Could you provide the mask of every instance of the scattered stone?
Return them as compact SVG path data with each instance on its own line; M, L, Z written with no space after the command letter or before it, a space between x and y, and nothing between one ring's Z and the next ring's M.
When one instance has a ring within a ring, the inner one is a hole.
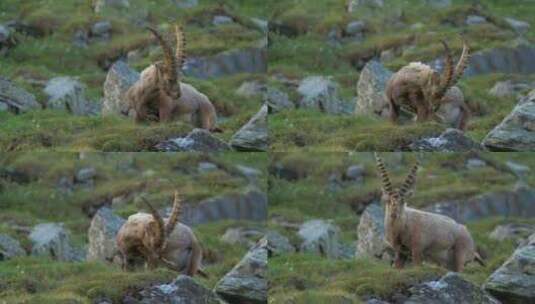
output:
M464 112L463 108L455 101L459 101L464 102L465 100L464 95L460 88L455 85L448 90L443 98L442 102L443 102L437 113L439 117L441 117L442 122L453 128L458 127L461 123L463 118Z
M519 20L512 18L505 18L505 21L519 34L526 34L530 29L531 25L527 22Z
M145 288L140 291L137 291L133 294L129 294L124 297L121 303L130 304L149 304L172 303L179 303L190 304L194 303L213 304L222 304L224 303L215 293L201 285L197 281L190 277L185 275L179 275L174 281L168 284L164 284L152 286Z
M248 81L246 82L245 82L237 89L236 94L241 96L248 97L252 97L262 95L267 90L266 86L256 81Z
M347 180L356 181L362 181L364 177L365 173L365 169L364 166L360 165L353 165L347 168L344 176Z
M504 303L518 304L523 303L533 303L535 298L535 275L533 269L535 269L535 243L531 242L525 246L518 248L506 262L492 274L484 285L484 289Z
M203 79L217 78L244 73L252 73L265 74L267 71L267 49L265 45L261 45L260 47L254 47L243 49L230 50L213 56L203 57L189 57L184 66L184 72L185 76L193 77Z
M215 164L208 162L200 162L198 165L198 172L202 174L208 173L211 172L218 170L218 166Z
M246 177L249 182L249 183L256 184L263 173L262 171L255 168L253 168L241 165L237 165L236 168L242 175Z
M217 15L213 17L212 24L216 26L224 25L233 23L233 19L230 17L222 15Z
M299 230L298 234L302 241L300 247L300 251L310 253L329 258L339 258L339 228L332 224L331 222L322 220L311 220L302 224Z
M487 23L487 19L484 17L476 15L469 15L466 20L466 24L469 25L477 25Z
M105 40L109 39L111 35L112 25L110 21L99 21L92 26L91 31L91 37L101 40Z
M48 81L44 90L45 93L48 97L47 104L47 108L64 110L76 115L81 115L96 114L94 113L90 113L91 108L85 94L86 87L77 80L71 77L56 77Z
M41 109L41 105L37 102L34 96L23 89L16 86L10 81L0 76L0 104L4 104L10 111L16 114L26 112L35 109Z
M295 107L294 103L290 101L288 94L280 90L268 86L266 93L264 95L264 99L269 108L269 113L276 113L286 109L294 109Z
M103 116L110 115L123 115L128 116L129 108L125 94L126 92L140 77L139 73L128 67L128 65L122 61L119 61L111 66L108 72L104 85L104 96L102 112Z
M97 212L93 218L88 232L89 245L88 247L87 260L92 261L98 260L102 261L113 262L114 258L118 252L116 241L116 236L119 230L126 220L114 214L110 208L106 207L102 207Z
M196 151L205 152L219 152L226 151L230 150L230 146L226 143L214 136L208 131L203 129L202 129L193 129L187 136L173 139L158 144L155 148L157 151L166 152Z
M238 264L217 283L214 290L219 295L230 303L242 303L263 304L267 303L268 292L267 275L268 253L268 242L266 238L263 238L252 248Z
M503 81L497 82L494 86L489 92L490 95L503 98L504 97L517 97L519 93L520 93L525 90L528 90L530 86L527 84L519 83L515 83L510 80L506 80L508 81Z
M482 149L480 145L464 135L463 131L456 129L447 129L438 137L424 138L416 141L409 145L409 149L412 151L424 151L433 152L431 151L451 152L478 151Z
M274 256L291 253L295 252L295 248L290 242L288 238L279 233L275 231L269 231L266 235L268 242L268 252L270 256Z
M482 143L490 150L495 151L531 151L535 149L535 124L533 123L535 120L535 90L533 90L527 97L523 98L508 116L486 136Z
M69 236L66 230L64 229L62 224L52 223L45 223L34 226L28 238L32 241L32 255L39 256L48 256L59 261L81 261L85 258L85 254L80 250L76 249L71 245Z
M198 5L198 0L174 0L174 1L178 8L187 9L195 7Z
M57 184L57 190L64 194L71 194L74 189L74 178L71 176L62 176L59 180Z
M535 226L526 224L522 224L510 223L511 224L500 225L495 228L489 235L490 238L498 241L502 241L512 239L516 241L517 243L527 238L531 235L535 233Z
M355 256L362 256L378 258L383 258L388 247L384 239L385 232L384 223L384 210L379 204L370 204L364 211L361 216L357 230L358 238L356 252Z
M434 8L438 8L440 9L449 7L452 5L452 1L450 0L426 0L426 4L427 4Z
M490 304L500 304L500 302L478 286L464 279L459 273L449 272L443 277L436 281L432 281L423 283L410 288L408 292L412 295L403 303L418 304L448 304L467 303Z
M332 81L330 77L316 76L311 76L302 80L297 90L300 96L299 105L302 108L309 108L318 110L330 114L339 114L344 113L343 102L340 98L338 90L339 88L338 84Z
M79 48L87 48L89 43L89 35L87 31L82 29L79 29L74 33L72 42L74 46L78 47Z
M387 117L389 114L389 107L384 93L386 84L391 77L393 73L387 69L378 61L370 61L365 66L361 73L357 86L357 94L358 96L355 114L371 115L372 114L378 115L382 117Z
M243 228L231 228L227 229L221 238L223 242L234 245L240 245L248 247L252 247L256 242L258 240L262 237L264 233L258 229L248 228Z
M76 175L76 181L80 183L84 183L89 182L95 178L97 173L96 169L93 167L88 167L79 170Z
M516 163L512 161L507 161L506 164L507 167L511 170L518 176L523 176L530 172L530 167L520 164Z
M466 166L468 169L472 169L479 168L487 166L486 162L480 159L474 158L472 158L467 160Z
M253 116L250 121L234 134L230 142L230 145L237 150L242 151L267 151L268 145L268 137L267 122L268 108L266 104L264 104L258 113Z
M351 13L357 10L357 8L364 6L375 8L383 8L384 6L384 0L349 0L347 10L350 14Z
M380 57L380 62L383 63L391 61L395 59L396 57L395 51L391 49L389 49L381 52Z
M353 21L349 23L348 23L345 30L346 34L350 35L351 36L359 34L361 34L365 31L366 27L366 23L363 21Z
M24 256L27 254L26 253L22 247L21 247L19 242L11 237L5 234L0 234L0 261L4 261L9 259L12 258L20 256Z
M93 5L95 13L101 13L110 8L126 8L130 7L130 3L129 0L93 0Z
M11 36L11 30L7 27L3 25L0 24L0 45L6 44L10 38Z

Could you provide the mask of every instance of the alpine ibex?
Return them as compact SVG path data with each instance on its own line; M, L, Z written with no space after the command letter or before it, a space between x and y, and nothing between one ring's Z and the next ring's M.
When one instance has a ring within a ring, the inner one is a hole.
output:
M470 111L464 100L462 92L456 85L459 80L462 76L468 64L469 56L469 48L466 42L463 40L463 50L460 58L455 68L453 65L453 59L449 47L445 41L442 41L446 53L445 66L441 75L429 66L419 62L413 62L401 69L391 77L386 86L385 92L390 108L390 117L392 121L396 122L398 118L401 106L409 111L416 114L416 120L420 122L432 119L451 124L452 126L463 130L466 126L467 122L471 115ZM438 111L442 106L453 108L461 112L456 118L441 116Z
M128 269L131 259L142 256L150 270L159 265L165 266L173 270L193 276L200 271L202 256L202 250L199 242L193 232L189 227L178 222L178 218L181 211L181 206L178 192L175 192L173 207L170 217L165 221L162 218L149 202L143 199L151 213L138 213L131 215L118 232L116 240L120 252L122 257L122 266L124 270Z
M428 260L455 272L462 272L466 263L475 260L484 266L483 260L477 252L471 235L465 226L456 222L451 218L441 215L414 209L406 206L405 198L414 185L418 167L418 162L414 165L400 189L393 189L382 159L375 153L377 166L382 184L382 189L385 199L385 240L395 251L394 263L396 268L403 268L402 249L407 249L411 252L412 261L419 266L423 260Z
M151 121L167 122L180 119L195 126L212 131L217 131L216 125L217 117L215 108L206 95L202 94L192 86L180 81L180 77L185 58L185 38L181 27L175 26L176 48L174 56L171 46L155 28L147 27L156 38L163 49L164 59L149 66L141 73L140 78L125 94L136 122Z

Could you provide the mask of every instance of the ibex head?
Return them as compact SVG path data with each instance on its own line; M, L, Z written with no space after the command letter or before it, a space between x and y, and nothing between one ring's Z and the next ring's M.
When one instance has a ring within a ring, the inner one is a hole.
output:
M376 162L378 170L381 180L383 193L386 197L386 213L389 214L392 219L393 220L397 219L403 212L405 207L405 199L410 191L414 185L417 171L419 166L418 162L413 166L409 174L402 185L398 190L393 188L387 171L381 158L375 153Z
M176 24L175 28L176 44L175 55L170 45L157 30L151 27L146 27L152 33L158 41L162 48L164 56L163 62L156 62L155 65L158 71L160 82L159 81L160 88L164 93L174 99L177 99L181 97L181 92L178 74L182 69L185 59L185 40L182 28Z
M449 89L456 85L459 80L463 75L468 64L469 56L469 48L465 40L463 40L463 50L460 58L456 66L453 65L453 59L448 45L443 39L442 42L446 55L444 68L441 74L434 70L433 70L429 80L430 92L430 97L432 100L432 104L438 107L441 103L441 101Z
M152 248L149 248L153 251L152 253L161 258L160 254L167 246L167 238L171 233L175 227L178 221L179 216L181 212L181 201L177 190L174 194L174 201L171 214L169 218L165 224L163 219L158 212L146 199L142 197L142 199L149 209L152 216L154 220L153 229L147 230L148 236L151 240L150 243ZM164 263L168 263L168 261L163 260Z

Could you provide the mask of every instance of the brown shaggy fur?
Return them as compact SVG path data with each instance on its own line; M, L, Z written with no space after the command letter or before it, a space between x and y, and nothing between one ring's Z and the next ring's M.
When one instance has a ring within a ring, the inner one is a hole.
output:
M129 268L131 259L141 256L146 262L149 269L153 269L158 265L162 265L174 270L190 276L194 276L200 271L202 256L202 250L200 244L192 230L188 226L178 223L178 217L181 209L180 204L180 200L176 191L175 198L171 215L168 220L163 220L155 209L149 203L145 201L151 212L152 213L137 213L129 217L127 221L120 229L116 238L118 247L122 257L122 266L124 270Z
M427 121L433 119L449 123L455 127L463 130L470 115L470 112L464 101L464 97L459 89L455 85L462 76L468 64L469 53L469 49L466 43L464 43L463 52L456 67L453 66L453 62L448 45L443 41L446 52L446 62L444 70L441 75L429 66L419 62L413 62L401 69L391 77L386 86L385 92L390 108L390 116L392 121L397 121L400 112L400 108L404 108L411 112L416 113L416 120L419 122ZM441 117L437 112L441 106L448 107L455 107L460 109L461 118L452 122L450 117Z
M135 120L137 122L149 121L168 122L178 120L182 120L197 127L212 131L216 130L217 115L215 108L206 95L202 94L190 85L180 81L179 73L185 60L185 41L182 29L176 26L176 34L177 46L174 56L168 43L155 29L149 28L164 50L164 62L157 62L149 66L142 72L139 80L127 91L126 95Z
M466 263L476 260L484 266L484 262L476 251L473 239L465 226L456 222L451 218L441 215L415 209L406 206L405 199L415 182L416 173L418 168L418 163L412 168L409 175L400 189L393 189L387 172L380 157L376 154L377 167L382 181L384 197L386 198L385 207L385 241L394 249L395 255L394 263L397 268L403 268L402 250L408 247L414 264L419 265L425 260L435 263L453 271L462 272Z

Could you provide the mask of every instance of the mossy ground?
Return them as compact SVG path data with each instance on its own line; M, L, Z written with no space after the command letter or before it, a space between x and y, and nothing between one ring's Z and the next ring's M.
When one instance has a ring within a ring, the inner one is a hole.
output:
M458 57L462 46L459 34L463 34L470 43L472 52L495 47L510 46L518 36L503 19L509 17L530 22L535 7L527 2L487 0L474 3L458 0L448 9L431 9L420 0L391 1L381 9L360 7L353 13L346 13L346 0L316 0L313 4L290 0L278 2L273 8L271 19L293 30L295 36L285 36L274 31L270 32L269 75L283 75L295 81L311 75L331 76L340 84L341 98L351 103L356 95L356 86L363 63L378 57L384 50L396 50L394 58L383 63L394 72L411 61L428 61L441 57L443 50L440 40L445 39ZM276 151L311 150L350 151L386 151L393 150L406 140L444 130L446 126L409 125L401 127L378 118L347 116L338 116L301 110L287 110L270 116L271 150ZM516 103L516 98L498 99L489 95L489 91L498 80L516 78L511 75L488 75L462 79L459 83L474 114L466 134L478 142L510 112ZM349 21L361 20L366 22L364 40L344 43L335 47L328 43L328 33L333 30L342 33ZM485 16L490 23L474 26L465 26L465 18L472 14ZM535 26L522 36L528 41L535 41ZM516 77L530 82L530 77ZM410 27L418 22L422 27ZM293 96L295 103L298 96Z
M380 182L377 177L373 153L273 153L271 157L271 172L269 178L270 228L278 231L287 236L294 245L300 244L295 230L278 225L281 221L296 224L313 219L329 219L340 228L340 240L348 245L353 245L357 239L357 229L363 205L378 197ZM411 267L398 271L385 262L363 258L352 260L331 260L316 256L298 253L274 257L269 259L270 303L322 303L332 301L343 303L359 303L370 297L388 298L416 283L438 277L447 270L429 264L419 267ZM444 153L404 153L400 160L397 154L381 153L394 185L402 182L417 157L422 164L417 176L416 187L409 202L410 206L421 208L433 203L446 200L457 200L462 204L463 199L485 193L512 189L517 181L513 175L490 166L467 169L465 164L474 154ZM489 238L489 234L497 225L514 222L535 223L534 220L489 218L467 224L478 246L486 255L486 268L471 263L462 276L479 285L511 255L516 245L512 240L499 242ZM344 181L339 190L331 190L329 177L334 175L341 176L348 166L359 164L365 166L363 183ZM508 160L531 167L535 164L530 156L522 153L482 153L482 159L502 165ZM293 172L299 179L291 180L277 177L273 172L276 163ZM529 185L535 184L535 175L531 171L525 178Z
M259 31L235 23L216 27L212 25L212 17L220 12L220 5L211 1L201 1L197 7L190 9L178 9L173 1L163 0L152 1L136 0L131 1L131 8L125 12L111 9L99 14L93 12L90 0L63 1L59 0L20 1L15 0L6 0L0 2L0 24L15 19L28 25L32 35L16 34L17 43L0 61L0 76L7 78L34 94L40 103L46 103L42 83L53 77L62 76L76 77L87 86L87 97L98 104L103 96L102 88L107 72L106 62L112 62L126 55L129 51L152 46L153 51L130 63L131 67L140 71L161 56L161 51L157 48L148 32L135 24L136 20L146 19L148 23L166 30L175 22L183 23L188 40L187 51L188 56L206 56L232 49L255 46L265 35ZM155 141L183 135L185 127L167 126L137 126L129 120L73 117L59 111L40 111L23 115L1 114L2 133L0 150L93 150L138 151L147 150L146 141ZM257 112L261 104L260 98L244 98L234 93L243 81L263 77L262 75L237 75L218 79L200 80L187 77L183 80L195 86L209 97L216 107L221 120L221 128L226 132L216 135L227 140L252 116ZM103 20L109 20L112 24L111 40L104 42L93 42L86 48L78 48L73 45L74 34L81 29L89 30L94 23ZM266 1L257 1L225 0L225 7L235 16L266 18ZM89 141L81 143L79 137L89 137ZM102 137L98 140L91 140L95 137Z
M27 251L31 245L26 233L14 227L31 227L36 224L46 222L62 222L70 232L72 242L77 246L87 244L87 232L91 219L84 211L84 206L99 202L103 198L124 193L144 193L157 208L168 207L175 188L183 195L185 203L194 204L205 198L242 191L248 184L247 180L239 175L235 166L239 164L254 168L262 172L266 172L267 156L260 154L245 154L238 156L233 153L207 155L183 153L179 154L127 153L86 154L82 161L76 153L56 153L40 152L34 153L0 154L0 168L25 176L24 180L14 181L0 179L0 231L18 239ZM52 261L42 258L26 257L0 262L0 298L8 303L91 303L98 298L109 298L116 302L127 292L142 286L170 281L178 274L162 269L153 272L140 269L134 272L125 273L115 266L97 262L69 263ZM203 245L206 270L210 275L209 279L197 278L201 283L210 288L243 257L248 248L223 243L220 238L229 227L259 227L259 223L224 221L197 226L193 229ZM59 180L63 177L72 177L78 169L92 166L98 171L93 188L75 186L71 194L63 194L57 190ZM113 207L117 214L125 217L145 208L132 197ZM208 161L218 165L220 170L202 174L197 173L197 164L202 161ZM266 185L266 175L260 175L259 185ZM146 181L150 187L139 186Z

